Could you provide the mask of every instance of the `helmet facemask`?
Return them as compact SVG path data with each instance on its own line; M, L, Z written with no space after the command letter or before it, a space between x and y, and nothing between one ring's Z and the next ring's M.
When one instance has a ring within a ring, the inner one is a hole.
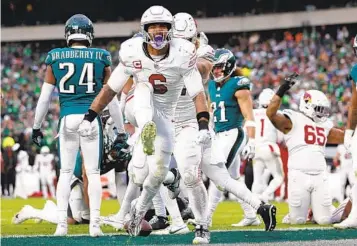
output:
M159 50L163 49L171 39L172 37L172 33L171 24L169 23L151 23L143 25L142 31L144 42L145 42L151 45L154 49ZM163 24L167 26L167 30L165 31L158 31L160 32L155 31L155 33L151 32L149 32L149 27L150 25L154 25L156 24Z
M320 123L325 122L328 118L330 114L330 108L326 106L318 105L311 105L314 111L313 116L313 120Z

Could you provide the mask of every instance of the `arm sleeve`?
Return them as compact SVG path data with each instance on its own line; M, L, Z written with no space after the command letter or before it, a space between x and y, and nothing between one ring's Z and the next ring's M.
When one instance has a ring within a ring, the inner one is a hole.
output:
M108 108L111 116L117 128L119 133L121 133L125 132L124 128L123 117L119 102L117 96L115 96L112 101L108 104Z
M44 82L42 87L40 96L36 107L35 118L33 128L35 129L39 129L41 126L45 116L47 114L51 98L51 95L55 87L54 85Z
M122 91L120 98L120 108L123 114L124 114L125 105L127 96L127 94L126 94L123 92Z
M126 67L123 63L119 63L119 65L115 68L110 77L107 83L111 89L117 93L119 93L123 88L125 84L131 75L129 68Z

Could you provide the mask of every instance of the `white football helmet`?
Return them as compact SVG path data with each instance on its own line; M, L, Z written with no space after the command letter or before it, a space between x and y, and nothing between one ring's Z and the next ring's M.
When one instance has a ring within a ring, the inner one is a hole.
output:
M50 150L48 146L43 146L40 151L41 154L46 154L50 153Z
M196 23L194 19L190 14L186 13L177 13L173 18L174 22L173 23L173 36L176 38L183 38L189 40L189 41L194 43L196 41L197 35L197 28Z
M275 94L273 90L269 88L265 88L260 94L258 99L259 107L262 108L267 108L271 101L271 100Z
M307 90L302 96L300 100L300 103L299 110L304 114L315 121L316 122L322 122L326 121L330 114L330 109L331 105L330 102L324 93L320 91L316 90Z
M141 20L141 31L143 35L144 42L148 43L155 49L159 50L165 47L169 40L171 39L172 35L172 31L173 17L171 13L165 8L162 6L152 6L143 13ZM150 24L156 24L159 23L167 24L168 29L167 33L162 34L164 35L159 35L151 36L148 32L148 28Z

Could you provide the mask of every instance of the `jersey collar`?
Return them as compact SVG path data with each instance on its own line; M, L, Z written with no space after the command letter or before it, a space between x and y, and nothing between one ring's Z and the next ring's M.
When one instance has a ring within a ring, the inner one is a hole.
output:
M143 43L143 46L142 46L144 53L148 58L157 63L160 62L168 57L170 52L170 45L168 46L168 50L166 54L158 61L157 62L152 58L147 49L147 45L148 45L147 43Z

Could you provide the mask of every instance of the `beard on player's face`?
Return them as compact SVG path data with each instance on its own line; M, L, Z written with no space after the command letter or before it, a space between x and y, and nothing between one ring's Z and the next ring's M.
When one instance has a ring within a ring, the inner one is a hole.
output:
M148 31L147 31L150 37L150 39L156 43L160 43L165 41L167 37L169 29L168 28L167 24L159 23L157 24L152 24L148 27Z

